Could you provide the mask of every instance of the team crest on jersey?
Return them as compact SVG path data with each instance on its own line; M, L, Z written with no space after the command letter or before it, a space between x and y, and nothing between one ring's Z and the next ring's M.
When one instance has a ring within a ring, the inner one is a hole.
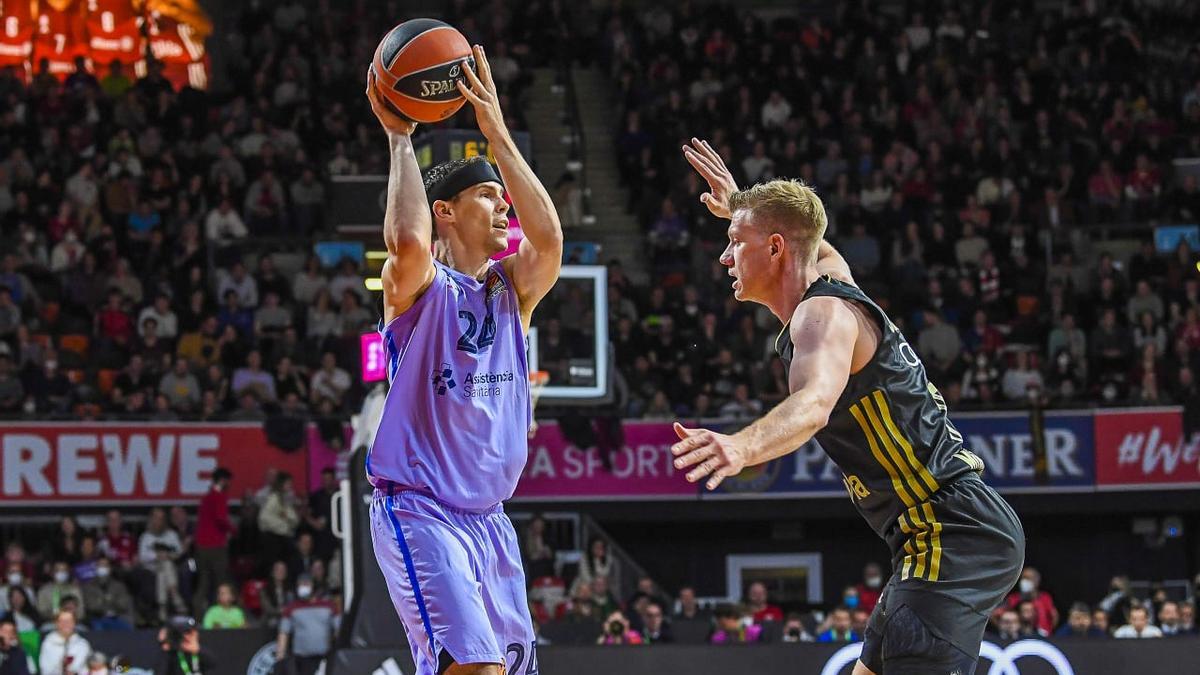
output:
M507 290L506 284L502 276L494 270L490 270L485 283L486 300L490 302Z

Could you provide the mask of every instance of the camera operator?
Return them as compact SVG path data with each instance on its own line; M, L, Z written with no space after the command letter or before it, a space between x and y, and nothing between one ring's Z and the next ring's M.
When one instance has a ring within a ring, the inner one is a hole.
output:
M28 656L19 642L15 624L11 617L0 618L0 675L30 675Z
M201 649L199 633L196 623L190 616L178 616L169 620L167 625L158 633L163 654L158 667L153 671L158 675L195 675L210 674L217 668L217 662L210 654Z
M606 620L604 633L597 638L596 645L638 645L643 644L642 636L631 629L628 619L619 611L614 611Z

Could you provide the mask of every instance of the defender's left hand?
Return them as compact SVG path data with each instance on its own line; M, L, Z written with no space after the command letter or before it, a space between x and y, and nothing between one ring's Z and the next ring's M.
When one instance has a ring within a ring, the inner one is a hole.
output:
M499 97L493 79L491 71L482 46L476 45L472 48L478 74L470 68L468 62L464 59L462 66L470 86L459 80L456 85L460 92L474 107L479 129L490 142L508 133L499 103Z
M713 491L726 477L738 474L745 467L747 452L740 437L722 434L703 429L688 429L675 422L674 429L681 440L670 448L675 458L674 463L675 468L680 470L695 466L686 476L687 480L694 483L708 476L706 488Z

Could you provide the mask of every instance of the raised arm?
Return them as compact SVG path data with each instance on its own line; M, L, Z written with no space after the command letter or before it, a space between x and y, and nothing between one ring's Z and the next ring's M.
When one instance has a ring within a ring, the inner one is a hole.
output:
M849 378L859 323L853 312L842 300L831 297L817 297L800 304L790 322L790 333L794 346L794 356L789 373L791 394L763 417L734 435L724 435L704 429L688 429L677 423L674 428L681 440L672 447L676 469L694 467L686 476L691 483L708 477L706 488L713 489L726 477L739 473L744 467L760 464L796 450L824 427Z
M563 244L562 227L551 197L518 149L507 128L499 104L499 98L483 48L477 44L473 49L478 75L464 63L463 70L471 86L458 81L457 86L464 96L474 107L480 130L488 140L489 148L499 168L505 187L519 215L524 236L516 255L505 260L506 270L511 275L521 306L522 320L527 330L533 310L558 279L561 267Z
M719 155L706 140L693 138L690 144L681 147L686 160L708 184L710 191L702 194L700 199L716 217L726 219L732 217L729 208L729 197L738 190L735 179ZM819 272L848 283L854 283L848 266L842 257L829 242L822 240L818 253L817 268Z
M844 282L854 284L850 269L844 259L828 241L822 240L819 246L816 265L817 270L823 275L827 275Z
M368 99L387 136L390 162L383 232L388 255L381 277L383 287L385 323L407 310L432 283L435 270L431 253L432 219L411 139L415 124L406 121L390 110L375 90L373 73L369 68L367 88Z

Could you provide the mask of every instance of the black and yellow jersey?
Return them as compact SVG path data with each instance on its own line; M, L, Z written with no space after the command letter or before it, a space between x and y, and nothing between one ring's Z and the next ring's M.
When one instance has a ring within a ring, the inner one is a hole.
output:
M895 555L904 550L904 575L937 582L939 561L932 553L942 528L929 503L932 494L965 474L983 472L983 461L964 447L962 436L950 421L943 397L928 380L922 362L886 313L857 287L823 275L809 287L802 301L821 296L839 297L860 303L879 324L882 334L874 357L858 373L852 374L826 425L815 437L842 472L844 483L854 504L878 535L886 540ZM777 339L776 350L789 363L794 349L786 326Z

